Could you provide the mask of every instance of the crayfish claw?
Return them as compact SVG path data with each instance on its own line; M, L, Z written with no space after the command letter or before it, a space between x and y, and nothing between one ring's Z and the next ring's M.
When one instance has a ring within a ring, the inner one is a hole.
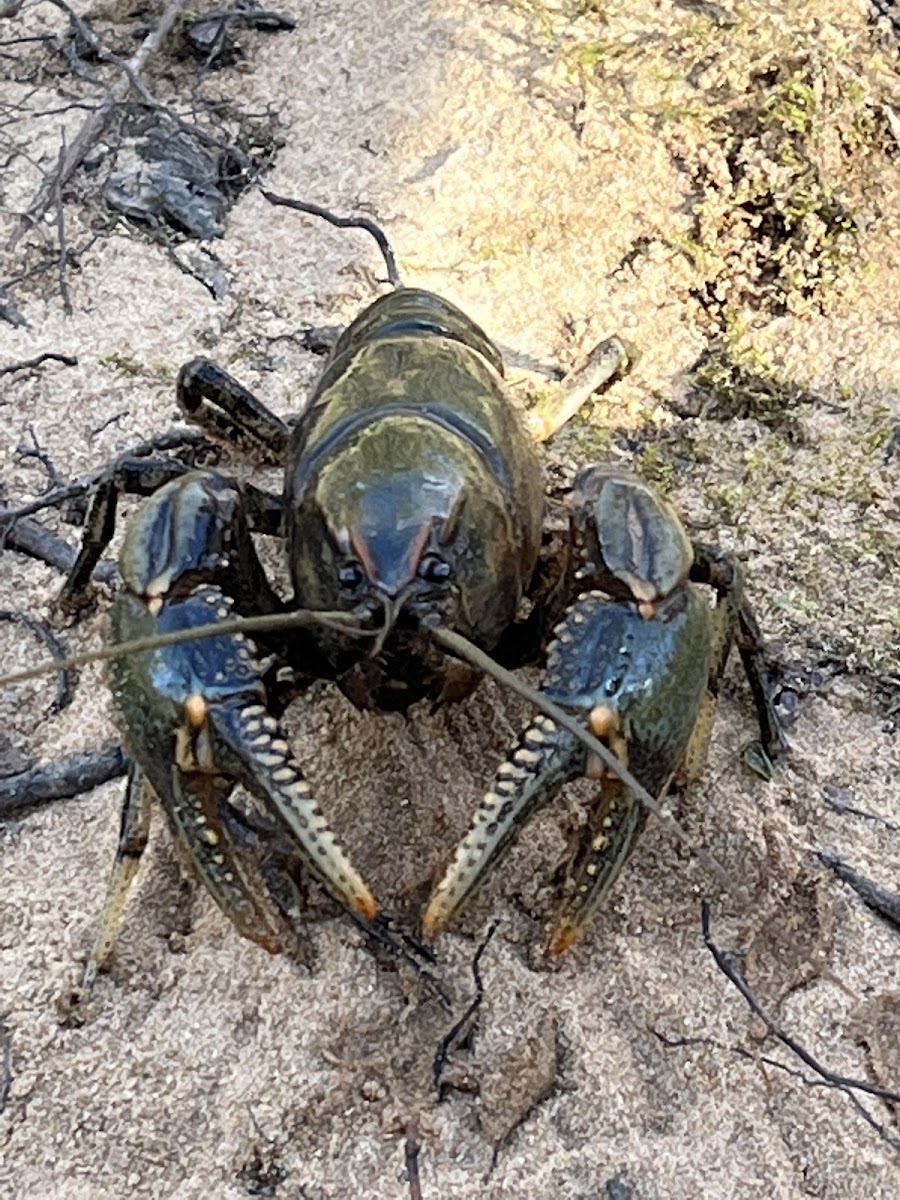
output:
M336 899L368 921L374 920L379 909L372 894L341 848L274 718L254 699L247 703L219 705L209 715L214 730L217 761L262 803L289 839L293 848L305 864Z
M584 753L576 739L547 717L539 716L522 732L514 749L501 765L449 867L431 898L423 920L423 933L430 941L438 936L480 887L486 876L500 861L529 820L556 795L564 783L578 775L583 768Z
M257 657L256 648L239 633L223 633L114 659L111 668L114 695L132 753L162 806L189 866L241 934L275 954L283 950L291 921L282 910L260 864L266 853L247 847L226 819L228 800L237 782L259 800L273 823L272 844L281 834L289 849L338 900L369 920L378 912L374 898L336 841L276 722L267 709L263 673L266 664ZM161 605L150 606L145 597L124 591L116 598L111 615L113 641L126 641L135 636L186 631L228 622L234 607L218 587L202 583L182 598L165 597Z
M585 926L607 897L631 854L647 819L647 811L616 782L608 781L604 787L596 809L591 817L571 872L574 876L573 890L556 917L547 946L547 955L554 957L564 953L579 939Z

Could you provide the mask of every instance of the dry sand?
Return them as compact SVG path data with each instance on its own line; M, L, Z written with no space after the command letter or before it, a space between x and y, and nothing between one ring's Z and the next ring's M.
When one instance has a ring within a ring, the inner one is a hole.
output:
M215 88L249 108L279 107L287 141L267 182L278 192L378 216L398 249L405 280L441 291L481 321L517 363L570 363L582 348L618 329L643 350L640 366L561 436L549 454L556 479L592 455L627 459L669 490L704 538L745 551L754 601L778 659L821 672L791 728L792 756L767 785L740 764L753 716L737 667L729 675L704 780L678 803L680 819L734 876L737 898L713 895L716 939L745 953L746 978L786 1028L834 1071L900 1089L899 935L815 861L815 850L832 849L885 887L900 887L898 702L900 454L884 459L900 410L898 154L883 105L900 112L897 40L860 2L756 3L516 3L290 0L294 34L244 34L246 65L216 76ZM493 914L502 922L482 961L485 995L474 1035L453 1054L441 1103L432 1088L431 1059L453 1019L408 976L376 960L341 919L311 924L316 963L308 972L250 946L179 872L169 835L159 822L129 909L117 959L82 1027L61 1024L56 1005L77 979L98 918L116 838L120 784L0 825L0 1005L12 1077L0 1120L0 1195L19 1198L404 1197L403 1132L411 1119L419 1129L424 1197L891 1198L900 1195L899 1106L861 1095L894 1147L772 1038L715 966L700 937L699 899L711 890L700 866L651 824L606 909L556 971L541 969L538 955L552 906L551 878L578 815L578 788L541 820L440 951L457 1014L472 995L471 958ZM30 327L0 326L0 366L49 350L78 354L78 364L0 378L4 500L21 503L46 486L40 465L15 453L32 431L62 472L74 477L172 421L174 372L196 352L210 353L280 411L299 405L320 364L291 338L301 324L346 321L378 292L382 266L366 235L335 230L247 195L228 216L225 237L212 245L232 284L221 302L130 227L96 242L69 273L71 317L44 275L15 292ZM416 913L525 710L486 684L457 709L401 717L358 713L325 686L292 711L293 742L338 830L388 906ZM48 716L49 686L38 682L1 696L4 739L32 760L96 746L114 736L101 668L84 669L71 708ZM726 412L718 392L698 407L686 375L706 347L724 343L765 376L810 393ZM22 210L58 148L60 119L74 135L82 110L11 129L30 144L1 182L6 213ZM0 604L47 616L60 576L9 551L2 554ZM0 626L4 670L34 661L41 652L14 627ZM59 16L30 3L0 33L18 38ZM64 634L73 649L101 641L102 611ZM28 104L46 110L66 81L42 74ZM85 244L86 215L69 205L69 244ZM26 98L5 58L9 102ZM99 17L127 32L130 19L109 7ZM147 76L167 96L169 67ZM871 817L833 810L836 795ZM790 165L801 144L815 170ZM23 247L2 278L21 270Z

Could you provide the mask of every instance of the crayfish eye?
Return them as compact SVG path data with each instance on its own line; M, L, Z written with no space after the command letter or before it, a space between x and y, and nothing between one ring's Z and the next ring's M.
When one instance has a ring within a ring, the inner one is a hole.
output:
M436 584L446 582L452 575L451 565L438 555L433 553L424 555L419 565L418 572L419 577L428 582Z
M340 566L338 573L338 581L342 590L351 594L359 591L365 581L365 574L361 565L353 559Z

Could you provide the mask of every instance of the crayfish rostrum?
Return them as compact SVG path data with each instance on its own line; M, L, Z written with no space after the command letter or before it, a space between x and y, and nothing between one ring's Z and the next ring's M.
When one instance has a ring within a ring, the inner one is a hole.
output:
M149 800L157 797L192 868L242 934L277 952L301 915L297 877L306 868L365 924L376 918L377 902L331 832L277 723L288 701L310 678L331 678L356 705L399 710L424 697L449 701L471 692L479 673L441 648L435 631L452 629L511 667L540 660L552 628L542 690L583 720L655 797L702 759L717 682L735 635L752 685L764 744L774 754L782 738L767 695L760 640L733 559L690 542L671 508L636 478L607 467L581 475L570 497L570 532L564 553L541 560L545 499L537 441L555 432L577 401L529 415L531 429L505 393L501 355L481 329L449 302L422 290L402 288L374 302L342 334L304 412L289 426L206 359L189 362L178 376L178 401L189 417L286 465L282 498L213 470L191 471L179 463L123 464L97 490L81 555L66 586L67 598L77 597L111 534L118 491L152 492L128 528L119 564L123 585L112 606L112 641L218 623L222 634L114 659L110 673L132 765L104 927L89 972L110 953L124 893L146 840ZM612 772L545 716L527 726L498 775L424 917L425 935L440 933L533 812L576 775L597 776L598 796L573 868L573 889L550 941L555 952L569 945L618 875L644 822L643 809ZM287 601L269 584L254 547L254 531L282 536L294 594ZM304 627L256 634L252 643L226 626L234 614L279 616L295 609L313 614ZM611 338L584 393L627 365L627 351ZM251 811L230 801L238 782L258 801ZM694 583L710 583L719 599L712 610Z

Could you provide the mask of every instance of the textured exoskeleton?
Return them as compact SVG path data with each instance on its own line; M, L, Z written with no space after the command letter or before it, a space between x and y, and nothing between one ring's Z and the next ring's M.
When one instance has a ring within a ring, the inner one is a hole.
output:
M180 372L177 399L190 418L285 465L284 496L275 497L214 471L191 472L175 461L121 463L98 489L81 553L64 592L76 602L113 531L117 496L122 491L153 493L131 521L119 564L124 587L113 604L112 642L242 615L278 614L298 608L348 613L367 639L315 624L286 633L261 634L258 647L232 633L116 659L111 671L115 702L134 764L105 923L92 958L91 972L109 956L127 884L146 841L148 796L157 795L189 864L240 931L273 951L285 944L294 910L291 876L301 863L341 902L367 922L375 916L375 900L334 839L276 722L283 706L305 679L332 677L357 705L402 708L422 697L447 698L464 694L477 682L477 672L437 650L427 630L443 623L490 650L510 627L532 578L541 540L543 513L542 470L533 440L505 393L500 355L481 329L449 302L422 290L401 289L373 303L342 335L301 417L290 427L211 362L195 359ZM286 602L268 585L250 531L284 536L294 596ZM238 781L257 799L256 813L232 806L230 794ZM608 355L607 377L627 361L617 342Z
M687 782L704 766L718 683L734 640L738 640L757 703L765 748L774 756L782 747L781 730L760 676L758 631L743 596L740 568L729 556L691 544L675 512L649 486L614 467L593 467L581 473L570 496L572 565L568 590L579 594L553 632L541 690L564 709L583 715L586 725L654 797L661 797L677 774ZM612 770L591 754L573 734L543 715L529 722L500 768L449 868L430 901L424 920L425 935L435 937L475 892L530 819L571 780L586 775L600 782L571 870L570 891L555 922L548 949L557 955L569 947L615 883L646 821L647 811ZM692 578L713 585L719 593L716 608L712 609Z
M194 359L178 376L178 401L191 419L286 466L283 497L274 496L215 471L192 471L173 461L123 463L100 485L66 595L76 600L112 533L117 493L123 490L153 493L130 523L120 562L123 585L112 615L112 641L212 622L222 629L209 638L117 659L111 671L115 700L134 765L104 928L91 960L96 967L107 959L127 884L145 842L147 797L156 794L193 869L242 934L275 951L289 940L300 906L295 883L304 869L365 923L375 918L377 903L328 827L277 722L286 704L311 678L332 678L355 704L399 710L426 696L436 701L466 695L479 673L438 648L431 631L449 628L515 666L539 655L543 630L579 592L549 651L545 689L580 712L657 795L677 768L722 660L706 606L686 580L688 574L720 588L723 611L740 613L761 722L768 717L758 641L727 562L696 555L672 512L644 486L603 473L583 478L575 493L569 566L537 570L545 509L537 441L553 433L586 395L629 363L619 339L603 344L576 373L560 407L549 400L523 418L505 393L500 354L479 327L450 303L426 291L401 288L368 307L341 336L307 406L292 425L281 420L212 362ZM436 934L478 882L527 814L572 776L593 769L576 744L538 720L500 771L486 808L429 908L425 931ZM615 876L643 820L640 810L604 775L602 797L578 868L573 920L580 922ZM269 585L253 546L253 532L283 536L294 595L285 600ZM301 610L332 618L257 634L253 645L227 626L231 615L280 617ZM256 799L255 808L231 801L238 782Z

